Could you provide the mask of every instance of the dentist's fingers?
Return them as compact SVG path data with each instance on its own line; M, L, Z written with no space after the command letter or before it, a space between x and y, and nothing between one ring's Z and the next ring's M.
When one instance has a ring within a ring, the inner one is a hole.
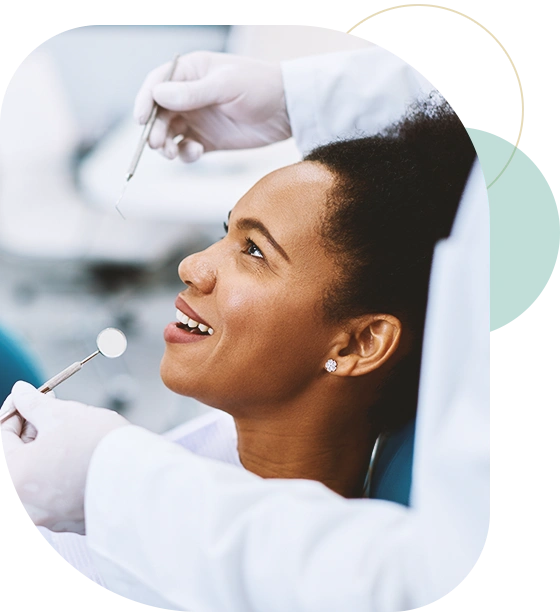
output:
M21 447L24 443L21 438L21 436L23 425L23 418L17 413L1 424L1 436L4 453L7 455L16 448Z
M18 413L16 413L4 422L1 426L2 433L14 434L20 437L23 428L23 424L24 420Z
M15 407L24 419L31 422L35 429L40 430L42 427L50 425L55 421L60 420L62 409L64 402L53 397L45 395L28 383L19 380L14 386L12 390L12 399Z
M171 120L167 134L165 144L161 150L164 156L170 159L175 159L179 152L178 144L185 138L185 136L188 130L186 121L179 114Z
M159 109L158 113L149 137L148 144L153 149L160 149L164 145L167 135L172 115L169 111L163 109Z
M134 106L133 115L135 120L142 125L146 123L150 114L154 100L153 97L153 89L155 85L161 83L169 72L171 65L170 61L151 71L146 77L136 97Z
M23 425L20 437L23 443L26 444L35 440L38 434L37 430L31 422L24 420Z
M172 160L176 158L178 154L178 147L174 140L168 137L163 148L161 149L162 153L167 159Z
M179 60L169 83L185 81L196 81L206 76L215 60L220 61L230 61L224 54L212 53L204 51L197 51L182 56ZM139 90L135 100L133 115L136 121L141 124L145 124L148 119L154 101L158 101L155 95L155 89L168 79L172 62L169 61L153 70L148 74ZM160 104L167 108L164 102Z
M222 103L227 100L224 85L224 70L216 70L196 80L163 82L155 86L152 93L154 99L161 106L172 111L187 112L204 108L213 105Z
M204 146L199 142L189 138L185 138L179 145L179 156L182 161L186 163L191 163L196 161L203 155L204 151Z
M24 444L35 439L37 433L36 429L17 412L12 417L6 420L2 427L2 431L7 433L8 436L14 434L18 436ZM13 398L11 394L4 403L1 409L4 413L14 408Z

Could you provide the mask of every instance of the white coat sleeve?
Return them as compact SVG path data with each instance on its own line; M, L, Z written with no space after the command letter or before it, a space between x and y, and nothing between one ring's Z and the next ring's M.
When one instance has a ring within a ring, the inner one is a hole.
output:
M363 50L319 55L304 59L287 61L282 64L282 70L288 113L293 134L301 151L305 154L315 146L343 138L353 138L377 133L401 118L409 105L419 98L428 94L435 89L420 73L394 55L375 45Z
M422 606L446 594L460 582L472 568L484 544L488 522L489 456L488 206L482 174L477 164L470 177L451 238L437 247L431 281L415 449L411 508L373 500L344 500L316 482L263 480L240 469L198 457L137 427L123 428L108 435L97 448L89 470L86 494L86 525L90 549L108 587L126 597L166 608L200 612L222 610L237 612L326 612L342 610L388 612ZM322 75L326 80L342 78L336 71ZM289 76L286 80L288 102L293 99ZM346 102L350 117L354 96L350 96ZM359 102L356 114L366 112Z

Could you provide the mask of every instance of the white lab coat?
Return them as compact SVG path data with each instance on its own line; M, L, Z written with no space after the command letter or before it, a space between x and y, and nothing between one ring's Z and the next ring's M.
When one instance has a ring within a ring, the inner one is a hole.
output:
M212 410L164 434L165 438L200 456L209 458L236 466L241 469L245 469L240 460L237 445L238 439L234 420L232 416L219 410ZM53 532L43 527L37 527L40 532L50 544L66 561L83 574L100 585L106 587L105 581L97 568L87 545L87 536L80 535L72 532Z
M198 612L341 612L390 612L422 606L448 593L469 573L484 546L489 516L489 280L488 207L482 174L477 163L471 174L450 239L438 245L432 273L422 370L410 508L378 500L344 500L317 482L298 480L265 480L230 465L200 457L138 427L120 428L104 438L94 453L88 476L85 505L88 545L108 588L129 598L160 607ZM303 149L335 137L374 132L399 116L406 105L427 84L414 70L382 49L376 49L300 60L284 64L285 90L294 135Z

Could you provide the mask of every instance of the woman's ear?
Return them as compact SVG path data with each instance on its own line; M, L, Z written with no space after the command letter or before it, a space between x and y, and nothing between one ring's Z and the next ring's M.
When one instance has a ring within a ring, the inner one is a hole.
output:
M381 314L360 317L352 321L350 329L347 328L345 340L339 343L337 354L334 358L337 363L336 374L344 376L361 376L380 368L395 352L399 346L402 334L402 325L400 320L393 315Z

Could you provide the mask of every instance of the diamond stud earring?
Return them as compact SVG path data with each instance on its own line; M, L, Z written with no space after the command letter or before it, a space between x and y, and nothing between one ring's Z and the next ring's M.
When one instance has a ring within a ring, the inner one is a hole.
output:
M332 359L330 359L326 362L325 367L326 371L330 373L334 372L337 368L338 365L336 361Z

